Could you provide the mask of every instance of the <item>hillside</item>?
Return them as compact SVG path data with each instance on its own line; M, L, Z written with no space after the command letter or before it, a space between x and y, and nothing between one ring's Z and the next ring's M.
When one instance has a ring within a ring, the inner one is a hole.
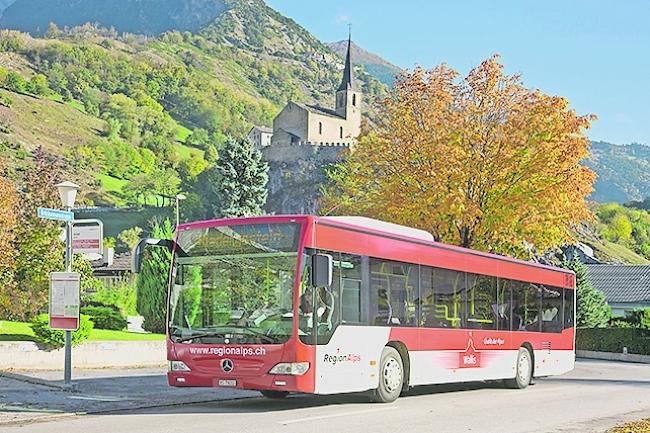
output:
M169 30L195 31L213 20L226 9L226 2L222 0L14 0L2 0L7 6L0 19L0 27L28 32L37 35L42 35L48 30L49 22L54 22L60 27L74 27L88 22L95 23L107 28L113 27L119 32L126 32L151 35L157 35Z
M641 144L619 145L603 142L592 142L591 154L585 163L598 174L594 192L591 197L594 201L603 202L614 202L623 203L631 201L640 201L650 196L650 147Z
M204 218L213 199L210 188L200 186L201 173L208 168L228 135L241 137L254 125L269 125L277 112L288 100L332 106L334 93L341 79L341 58L302 27L270 8L262 0L230 0L224 12L194 33L171 31L154 38L116 32L91 24L50 32L47 37L37 37L14 31L0 30L0 107L0 153L20 183L20 174L38 145L62 159L68 176L88 186L83 198L87 204L120 206L169 203L178 190L191 191L198 210L195 218ZM365 110L372 112L376 98L385 91L385 86L365 72L359 71L359 82L365 94Z
M352 42L352 53L355 65L361 65L367 73L391 88L395 82L395 78L401 74L403 70L375 54L365 50ZM337 42L327 43L328 47L330 48L342 57L345 56L347 48L347 40L342 40Z

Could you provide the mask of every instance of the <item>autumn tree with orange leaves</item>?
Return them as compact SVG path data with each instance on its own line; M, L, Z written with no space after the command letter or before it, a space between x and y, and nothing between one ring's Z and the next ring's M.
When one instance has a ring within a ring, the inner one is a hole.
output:
M5 299L14 288L13 272L15 271L15 251L13 245L15 241L15 231L17 224L17 214L16 210L18 202L18 192L15 184L5 176L2 162L0 160L0 316L4 305L9 301Z
M383 103L375 130L363 132L354 150L328 173L330 181L321 208L323 213L362 215L427 230L442 242L529 259L535 251L544 252L571 240L570 227L590 216L585 199L591 193L596 174L580 163L588 154L589 141L585 133L596 116L576 114L565 98L526 88L518 75L506 75L497 55L474 68L463 80L455 70L443 65L427 71L420 68L401 77Z

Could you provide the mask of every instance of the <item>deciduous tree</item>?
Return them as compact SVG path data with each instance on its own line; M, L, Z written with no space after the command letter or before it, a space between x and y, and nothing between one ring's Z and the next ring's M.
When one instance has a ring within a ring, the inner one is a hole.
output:
M16 185L4 175L4 168L0 160L0 318L8 316L7 310L11 303L11 298L15 290L14 271L15 273L15 252L14 248L15 234L17 223L16 207L18 202L18 196Z
M566 242L570 237L569 226L590 216L584 199L592 190L594 173L580 163L588 154L589 141L584 132L595 117L591 115L577 115L565 98L546 94L524 87L519 76L505 75L496 55L482 63L461 80L457 72L444 65L428 71L419 68L398 80L392 92L384 101L375 130L363 132L354 151L330 172L331 187L327 189L322 209L324 213L359 214L426 229L439 241L527 258L534 249L543 251Z
M12 304L11 309L14 318L25 320L47 308L49 272L63 270L64 246L59 237L61 228L59 223L37 218L37 207L60 208L60 200L55 186L60 180L60 169L58 161L50 157L40 148L35 153L34 163L26 174L27 182L20 200L19 215L20 223L17 227L14 245L16 253L16 271L15 275L17 287L11 299Z

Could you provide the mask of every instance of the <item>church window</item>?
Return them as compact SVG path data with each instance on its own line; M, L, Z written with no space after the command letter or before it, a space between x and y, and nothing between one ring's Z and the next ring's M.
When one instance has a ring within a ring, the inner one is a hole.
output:
M319 134L323 135L322 134L322 130L323 128L322 126L322 122L319 122Z
M340 134L340 137L342 140L343 136L343 127L340 127L340 132L339 130Z
M353 94L352 97L352 105L355 106L356 106L356 94Z

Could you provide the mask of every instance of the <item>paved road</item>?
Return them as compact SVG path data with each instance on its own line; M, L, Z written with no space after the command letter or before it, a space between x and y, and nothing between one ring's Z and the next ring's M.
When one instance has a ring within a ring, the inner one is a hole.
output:
M298 395L279 402L260 398L208 403L98 415L77 416L44 423L0 428L1 432L96 433L109 431L134 433L147 432L165 433L180 432L314 432L338 433L343 432L477 432L481 433L540 432L601 432L620 422L650 416L650 365L644 365L582 360L573 372L564 376L538 380L537 384L525 390L504 389L495 384L474 384L451 386L435 386L416 389L412 395L387 405L366 403L365 396L355 395L321 397Z

